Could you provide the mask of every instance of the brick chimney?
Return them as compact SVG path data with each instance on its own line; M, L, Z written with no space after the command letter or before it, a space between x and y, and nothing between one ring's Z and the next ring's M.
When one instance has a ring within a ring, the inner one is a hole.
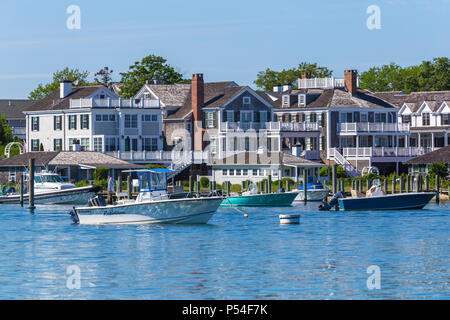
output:
M193 74L191 84L191 106L193 111L194 131L194 139L193 143L194 147L194 151L199 151L203 150L203 138L202 117L202 113L201 106L204 102L204 87L203 74Z
M349 92L353 95L356 95L357 93L357 70L345 70L344 72L345 86L348 92Z

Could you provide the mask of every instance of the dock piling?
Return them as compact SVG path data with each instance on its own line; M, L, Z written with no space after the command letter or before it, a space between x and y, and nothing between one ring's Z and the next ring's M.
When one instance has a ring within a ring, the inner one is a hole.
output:
M20 195L20 206L23 207L24 201L23 190L24 192L24 183L23 174L21 174L20 177L19 189Z
M35 166L35 160L36 159L33 158L29 159L29 172L28 185L29 203L27 209L33 210L34 208L35 210L34 201L34 186Z
M439 203L440 199L439 200L440 194L440 179L439 175L436 175L436 203Z
M307 183L306 170L307 169L303 168L303 184L304 200L305 205L307 202Z

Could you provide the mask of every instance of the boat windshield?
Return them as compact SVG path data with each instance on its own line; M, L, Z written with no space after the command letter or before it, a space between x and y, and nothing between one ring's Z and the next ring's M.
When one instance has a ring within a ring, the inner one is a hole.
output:
M64 182L62 178L60 176L56 175L38 175L36 176L35 177L35 182L38 183L62 183Z
M144 172L140 172L138 173L139 181L139 188L140 192L146 192L160 190L167 190L167 183L166 174L164 173Z

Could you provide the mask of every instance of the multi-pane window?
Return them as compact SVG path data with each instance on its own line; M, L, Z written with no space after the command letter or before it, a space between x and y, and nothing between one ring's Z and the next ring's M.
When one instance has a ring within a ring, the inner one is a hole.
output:
M363 112L360 114L360 121L363 122L368 122L368 114Z
M89 129L89 115L85 114L81 115L80 114L81 129Z
M227 169L223 169L222 171L222 175L225 176L227 176L228 170Z
M217 141L219 141L215 138L211 138L210 143L210 150L211 154L216 154L218 150Z
M430 113L423 113L422 116L422 125L425 126L429 126L430 124Z
M258 169L252 169L252 175L254 176L258 176Z
M116 151L118 150L118 146L117 139L114 137L106 137L105 140L105 151L108 152Z
M69 130L76 130L77 128L77 116L75 115L69 115Z
M94 151L98 152L102 152L103 150L103 146L102 139L103 141L102 137L95 137L93 138L94 146Z
M39 131L39 117L31 117L31 124L32 122L31 130L34 131Z
M39 139L31 139L31 151L39 151Z
M62 139L54 139L54 151L61 151L62 149Z
M158 149L158 139L156 138L144 138L143 141L143 151L157 151Z
M252 117L253 113L252 111L241 111L240 114L241 118L240 121L243 122L250 122L252 121Z
M82 138L80 139L81 141L80 145L81 147L81 151L89 151L90 149L90 147L89 138Z
M402 115L402 122L405 123L411 123L411 115Z
M127 114L124 119L124 127L127 128L137 128L137 115L133 115Z
M54 116L54 130L62 130L62 116Z
M243 104L250 104L251 102L251 98L249 97L243 97Z
M205 124L206 128L212 128L216 127L216 113L214 112L205 112Z
M449 116L450 114L446 113L448 114L442 114L442 125L449 125L450 123L450 118Z

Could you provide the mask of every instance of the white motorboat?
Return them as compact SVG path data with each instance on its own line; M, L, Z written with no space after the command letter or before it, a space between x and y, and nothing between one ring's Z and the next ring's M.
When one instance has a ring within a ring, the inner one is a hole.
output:
M107 205L103 198L97 197L90 200L90 206L74 208L70 213L72 220L78 224L131 224L154 223L176 223L203 224L208 222L222 202L223 197L217 196L194 198L171 198L171 196L167 191L167 174L174 171L166 169L151 169L147 170L137 170L139 185L139 193L136 200L127 200L119 201L113 205Z
M328 195L330 191L330 189L324 187L321 183L317 182L318 183L309 183L306 185L307 199L309 201L321 201L325 199ZM304 200L304 190L302 185L297 191L299 191L299 193L295 200Z
M34 200L35 204L82 204L87 203L90 198L101 189L97 186L93 185L82 187L77 187L73 184L65 182L58 174L49 172L43 172L39 173L36 173L34 179ZM0 203L20 203L20 194L17 192L8 193L0 196ZM24 202L28 202L28 191L25 191L23 196ZM29 177L25 176L25 181L27 181Z

